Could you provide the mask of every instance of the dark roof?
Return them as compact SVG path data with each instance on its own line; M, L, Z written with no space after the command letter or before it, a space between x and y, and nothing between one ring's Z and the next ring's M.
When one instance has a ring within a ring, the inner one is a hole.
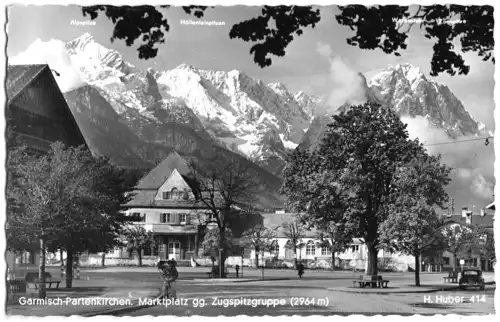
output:
M263 217L263 227L271 229L276 229L276 237L282 238L286 238L286 235L287 229L283 227L283 224L288 224L292 223L296 221L294 213L264 213L260 215ZM317 229L305 230L305 238L317 238Z
M474 225L489 227L493 227L494 216L490 215L481 216L479 215L474 215L474 213L471 217L471 224ZM462 215L451 215L445 219L445 223L453 223L466 224L466 218L462 217Z
M186 176L189 172L189 168L186 161L175 151L168 155L165 159L140 180L136 188L140 190L148 190L159 189L161 186L172 173L175 168L181 175ZM189 184L191 182L186 182Z
M49 69L49 65L44 64L44 65L7 65L6 82L6 95L8 102L14 98L36 78L45 68Z

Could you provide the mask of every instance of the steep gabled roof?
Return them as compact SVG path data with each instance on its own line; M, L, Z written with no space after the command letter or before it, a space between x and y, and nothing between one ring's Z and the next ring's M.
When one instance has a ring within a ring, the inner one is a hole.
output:
M6 78L6 96L8 102L15 98L18 94L32 82L45 68L49 68L49 66L45 64L41 65L8 65L7 69Z
M178 153L174 151L167 156L163 161L154 168L144 177L140 180L136 188L139 190L155 190L159 189L172 173L175 168L181 175L186 176L189 172L189 167L185 159L182 158Z

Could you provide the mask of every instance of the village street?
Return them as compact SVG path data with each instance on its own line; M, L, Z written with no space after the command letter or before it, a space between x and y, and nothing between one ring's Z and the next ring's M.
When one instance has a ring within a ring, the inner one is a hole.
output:
M225 315L232 316L244 314L251 315L325 315L362 313L369 314L494 314L494 285L488 285L485 291L469 290L465 291L447 290L430 293L412 293L419 291L430 291L453 285L443 283L442 278L446 273L421 273L422 288L412 288L414 273L380 273L387 279L391 281L388 289L367 290L353 289L351 281L359 276L362 272L307 270L302 280L298 278L294 270L264 270L265 280L261 281L261 270L244 268L244 278L235 279L232 275L227 281L206 279L206 267L193 268L187 267L179 267L180 278L176 284L178 302L156 305L149 300L154 298L159 294L161 283L158 272L152 267L112 267L103 269L82 269L80 279L75 283L78 296L86 296L77 289L85 289L86 285L100 285L101 287L88 287L94 291L88 297L117 297L130 298L143 301L127 308L114 307L104 313L103 308L57 308L57 314L68 316L74 314L103 314L140 316L145 315L171 315L182 316L197 315L212 316ZM12 305L7 308L10 315L47 316L55 313L56 307L39 307ZM450 297L461 297L460 303L437 303L442 299ZM493 281L493 273L485 273L486 283ZM255 302L258 300L274 301L269 305ZM470 297L480 295L479 300L472 302ZM56 276L56 268L52 267L48 269ZM233 300L247 301L246 305Z

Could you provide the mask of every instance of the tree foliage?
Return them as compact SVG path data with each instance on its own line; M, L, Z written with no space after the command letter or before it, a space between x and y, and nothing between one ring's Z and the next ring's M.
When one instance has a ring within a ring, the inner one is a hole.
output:
M459 52L475 52L485 61L495 62L493 54L494 42L493 31L494 27L493 6L436 5L411 7L394 5L376 6L349 5L337 7L340 12L334 16L337 22L355 32L355 35L346 39L347 44L358 47L363 50L381 50L385 53L400 56L402 51L407 49L407 39L412 28L418 24L425 37L434 41L433 56L429 58L431 62L431 75L436 76L443 72L452 75L468 74L470 69ZM264 6L258 16L235 24L231 29L229 35L230 39L240 39L246 42L254 43L250 50L256 64L263 68L272 65L271 55L283 57L289 44L297 37L303 34L304 28L315 27L322 17L319 10L309 6ZM114 27L111 40L122 39L130 47L138 39L142 42L138 49L140 59L149 59L157 56L158 50L157 45L165 43L165 35L170 29L167 19L162 11L170 6L122 6L96 5L82 8L83 15L95 20L101 12L114 23ZM201 6L183 6L184 11L198 18L202 18L207 7ZM420 21L401 25L399 19L415 20ZM456 49L453 41L459 41L461 49ZM462 19L465 23L446 23Z
M104 251L118 244L122 225L126 222L121 212L121 205L127 202L131 196L125 193L132 189L133 182L123 176L123 171L113 166L107 159L101 158L95 159L89 151L83 147L66 147L60 143L54 143L46 155L39 155L28 153L25 147L17 147L8 151L7 171L8 175L8 186L7 195L8 205L6 229L8 249L23 249L41 240L44 244L42 256L46 250L53 251L60 249L65 250L69 259L74 255L85 251ZM68 259L66 287L71 287L72 265L73 261Z
M227 250L232 248L233 244L233 235L231 229L226 228L224 232L224 238L220 239L221 235L220 231L218 227L214 227L210 228L207 228L207 231L204 236L202 243L203 249L207 249L218 254L222 243L222 249Z
M300 250L304 247L303 239L306 235L306 228L304 224L300 222L298 217L296 221L290 222L286 222L281 225L284 229L284 234L288 241L284 247L290 247L293 249L295 257L295 265L297 265L297 249Z
M302 221L308 222L314 226L329 224L334 224L338 233L342 234L347 239L362 238L367 245L368 251L368 273L377 275L377 255L380 245L380 230L393 208L400 201L400 197L406 193L398 183L398 175L403 167L408 167L413 161L426 154L418 142L409 139L405 124L390 109L371 103L366 103L334 116L318 148L314 151L301 151L297 149L291 157L284 171L284 181L281 191L286 197L288 207L301 214ZM442 207L448 199L441 186L448 182L446 169L439 166L439 160L427 156L429 175L419 178L422 187L413 188L417 193L429 195L427 203ZM442 172L443 177L433 178L433 170Z
M340 8L342 14L335 16L338 23L347 26L357 34L347 40L347 44L368 50L381 49L386 53L400 56L400 51L407 49L406 40L410 31L415 25L419 24L424 36L435 41L431 63L431 76L436 76L444 72L453 75L468 75L471 66L466 65L462 56L455 51L454 41L459 39L462 53L474 51L485 61L495 62L493 55L494 43L493 31L494 27L493 6L434 5L430 6L418 6L417 11L413 13L408 6L398 6L394 5L366 7L361 5L351 5ZM408 25L399 27L399 19L404 19L421 21L421 23L413 22ZM445 23L454 20L463 20L465 23Z
M270 251L272 247L273 242L276 237L276 229L267 228L261 225L257 225L245 231L240 239L240 246L252 249L257 253L261 252Z
M475 243L477 239L477 233L474 227L470 225L460 224L450 224L444 228L442 233L445 239L446 246L446 250L453 254L454 260L453 265L453 269L456 270L456 259L461 255L466 253L469 249L469 247Z
M128 251L137 253L138 258L138 262L140 268L142 265L142 251L155 248L156 246L155 238L153 232L146 230L143 226L134 225L124 230L124 235L126 242L126 246Z

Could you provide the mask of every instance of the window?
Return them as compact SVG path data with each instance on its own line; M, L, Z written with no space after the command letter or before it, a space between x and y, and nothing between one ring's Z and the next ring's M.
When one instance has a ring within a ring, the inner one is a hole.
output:
M314 255L315 253L315 246L314 242L310 241L307 243L306 250L306 255Z
M321 249L321 255L330 255L330 250L329 248L331 247L327 246L322 246Z
M172 214L170 213L162 213L160 218L160 222L163 223L171 223L172 221Z
M169 192L164 191L163 194L163 199L165 200L170 199Z
M171 193L170 191L171 199L175 199L176 200L180 199L180 193L177 188L172 188Z
M359 252L359 245L352 245L351 248L351 252Z
M138 218L138 222L145 222L146 220L146 214L139 214Z
M189 198L189 191L186 189L184 189L183 195L183 199L186 200L190 199Z
M443 257L443 261L444 265L449 265L450 263L450 258L448 257Z
M186 224L187 222L187 214L181 214L183 213L179 214L179 220L180 224Z
M145 249L144 247L143 254L145 256L151 256L152 254L152 248L148 247L146 247Z
M189 252L193 252L194 250L194 244L193 240L189 239L187 242L186 247L186 251Z
M26 252L21 253L17 259L18 260L16 260L18 264L35 264L34 257L34 253L25 251Z
M165 244L161 243L160 243L158 248L159 252L164 252L165 250Z

